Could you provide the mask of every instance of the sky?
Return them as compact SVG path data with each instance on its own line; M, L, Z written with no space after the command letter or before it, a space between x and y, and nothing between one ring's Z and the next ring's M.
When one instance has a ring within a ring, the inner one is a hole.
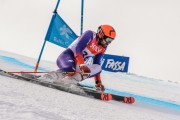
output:
M135 75L129 74L123 74L106 72L104 71L102 76L106 91L115 94L128 96L132 96L136 99L134 104L127 104L117 101L103 101L77 95L42 86L37 84L4 76L0 75L0 120L180 120L180 83L175 83L147 78ZM0 49L0 63L1 69L8 71L15 71L22 70L27 71L32 70L32 63L34 63L34 59L27 57L2 51ZM43 61L42 69L53 69L55 65L51 62ZM94 86L94 79L90 78L80 82L80 84L90 86ZM79 90L74 86L71 90L76 92ZM22 64L18 64L21 62Z
M159 79L174 81L180 80L179 74L180 60L180 55L179 53L180 49L179 45L180 33L180 0L127 0L85 0L84 13L84 26L83 30L91 30L96 31L98 26L102 24L110 24L115 28L117 35L116 39L108 48L106 53L110 54L126 56L130 57L129 70L130 73L134 73L139 75ZM0 0L0 49L32 57L37 59L39 55L46 34L57 0L18 0L14 1L10 0ZM80 28L81 0L61 0L59 5L58 12L61 16L74 31L78 35L80 35ZM62 52L63 48L47 42L41 59L55 62L59 54Z

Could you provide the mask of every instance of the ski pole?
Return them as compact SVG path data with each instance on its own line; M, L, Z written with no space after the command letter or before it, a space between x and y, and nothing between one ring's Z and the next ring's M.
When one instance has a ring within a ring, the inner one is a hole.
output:
M80 74L83 72L76 72L78 71L72 72L60 72L56 71L46 72L36 72L30 71L24 72L26 71L21 71L19 72L7 72L9 73L13 73L11 74L17 73L15 74L20 74L24 73L24 74L37 73L58 73L71 74L75 74L80 73ZM89 74L91 73L82 73L84 74Z
M7 72L10 73L81 73L79 72L60 72L56 71L46 72L36 72L30 71L24 72L26 71L22 71L18 72Z

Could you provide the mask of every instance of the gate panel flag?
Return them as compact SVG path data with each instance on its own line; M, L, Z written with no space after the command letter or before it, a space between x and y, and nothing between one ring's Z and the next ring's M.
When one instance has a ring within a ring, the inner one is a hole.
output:
M78 37L74 32L65 22L57 13L55 13L52 18L51 21L50 25L48 29L48 31L46 35L46 38L45 39L50 42L55 44L64 48L66 48Z

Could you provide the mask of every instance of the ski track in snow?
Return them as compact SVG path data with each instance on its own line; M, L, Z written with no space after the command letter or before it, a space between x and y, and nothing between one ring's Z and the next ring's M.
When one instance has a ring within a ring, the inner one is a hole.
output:
M179 94L180 88L179 84L137 76L138 75L115 73L110 73L103 71L103 82L106 87L108 92L119 94L133 95L136 99L136 103L132 105L122 103L115 101L105 102L76 95L56 90L24 81L6 77L4 76L0 76L0 120L86 120L110 120L108 119L116 120L120 119L127 120L131 119L136 120L158 120L180 120L180 92ZM30 58L9 53L0 51L0 62L1 66L0 68L9 71L32 71L36 61ZM56 65L52 63L42 61L41 68L42 71L51 70L56 70ZM87 85L93 86L94 82L91 78L80 83ZM23 63L22 65L19 63Z

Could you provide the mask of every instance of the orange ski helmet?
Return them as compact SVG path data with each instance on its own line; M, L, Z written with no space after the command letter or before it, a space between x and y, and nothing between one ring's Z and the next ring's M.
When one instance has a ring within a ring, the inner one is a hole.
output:
M97 34L99 38L99 39L103 39L107 41L106 42L110 43L114 40L116 36L116 32L112 26L108 25L102 25L98 27Z

